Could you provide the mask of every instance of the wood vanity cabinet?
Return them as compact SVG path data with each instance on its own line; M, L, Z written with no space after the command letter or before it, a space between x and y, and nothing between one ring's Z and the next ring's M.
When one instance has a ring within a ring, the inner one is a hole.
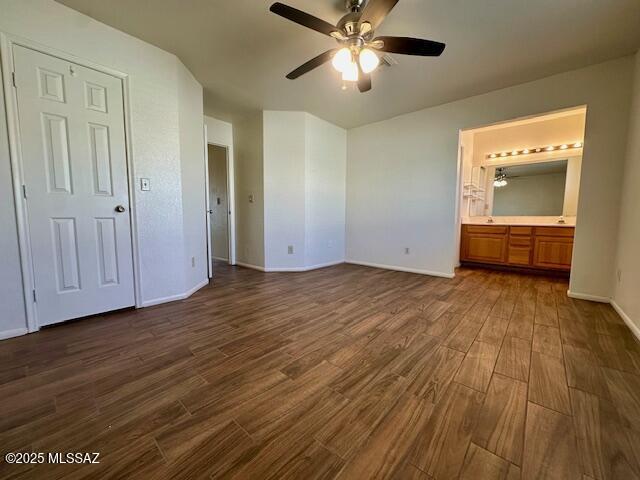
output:
M461 262L479 264L499 265L541 270L570 271L573 248L574 227L564 226L540 226L470 225L466 224L462 226L461 251Z
M507 260L508 234L509 227L505 226L486 226L464 225L462 239L462 258L472 262L505 264Z

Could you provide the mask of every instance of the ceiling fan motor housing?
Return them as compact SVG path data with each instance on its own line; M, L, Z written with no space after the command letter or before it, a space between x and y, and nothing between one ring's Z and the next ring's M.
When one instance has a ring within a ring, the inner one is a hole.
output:
M350 12L341 18L336 26L338 28L345 32L347 36L351 37L360 33L359 26L359 21L361 14L360 12Z
M346 9L349 11L353 12L357 12L361 10L362 6L363 6L364 0L346 0Z

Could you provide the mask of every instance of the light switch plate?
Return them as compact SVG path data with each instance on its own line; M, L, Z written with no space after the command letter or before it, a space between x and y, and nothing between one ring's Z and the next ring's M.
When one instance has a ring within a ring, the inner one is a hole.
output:
M140 187L141 191L150 191L150 179L146 178L141 178L140 181Z

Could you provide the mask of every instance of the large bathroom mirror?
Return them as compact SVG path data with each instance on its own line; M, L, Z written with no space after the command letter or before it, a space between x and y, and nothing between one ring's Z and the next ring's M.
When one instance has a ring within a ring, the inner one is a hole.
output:
M560 160L551 162L506 166L495 169L493 185L493 203L492 216L563 216L563 209L568 160Z
M479 200L470 211L470 216L511 217L570 217L576 215L581 162L581 156L536 162L487 164L473 167L473 177L479 186L480 196Z

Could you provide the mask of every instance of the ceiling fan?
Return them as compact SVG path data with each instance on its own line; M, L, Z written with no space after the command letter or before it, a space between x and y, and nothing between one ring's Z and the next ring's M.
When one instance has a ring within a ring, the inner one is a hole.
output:
M334 38L340 45L315 57L289 73L286 77L293 80L331 60L335 69L342 73L343 82L356 82L360 93L371 90L371 74L380 64L379 52L424 56L440 56L444 50L445 44L434 41L408 37L379 36L374 38L374 33L399 0L359 0L346 0L347 14L342 17L335 26L325 21L287 5L277 2L271 5L270 11L301 25Z

